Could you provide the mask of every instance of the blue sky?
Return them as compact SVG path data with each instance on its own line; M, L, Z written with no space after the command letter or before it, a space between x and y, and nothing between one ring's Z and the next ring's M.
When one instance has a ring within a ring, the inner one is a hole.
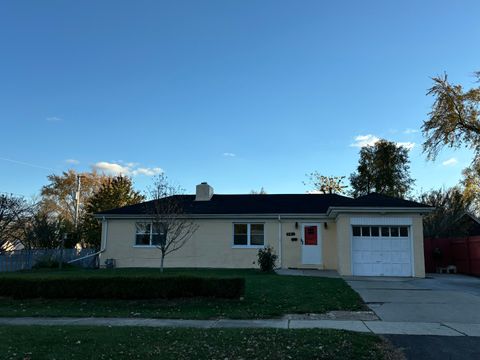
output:
M430 77L447 71L452 80L473 87L472 71L480 70L479 23L480 1L244 1L24 1L0 1L0 120L2 137L0 151L0 191L28 195L37 193L49 174L72 168L81 171L94 167L130 173L140 190L151 182L151 175L161 170L191 193L196 183L207 180L218 193L245 193L262 186L270 193L300 193L308 190L303 184L306 173L317 170L325 174L348 175L355 169L358 159L357 136L370 141L378 136L394 141L415 144L410 153L412 174L418 189L454 185L472 158L468 151L443 151L436 162L427 162L421 150L422 136L418 131L433 101L424 94L431 83Z

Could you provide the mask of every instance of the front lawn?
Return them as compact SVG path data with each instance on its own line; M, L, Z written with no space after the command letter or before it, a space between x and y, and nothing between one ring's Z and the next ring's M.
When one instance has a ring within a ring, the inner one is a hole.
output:
M0 326L0 359L82 359L160 359L164 360L201 359L330 359L391 359L391 352L380 338L373 335L334 330L322 330L316 329L300 330L252 329L167 329L136 327L82 327Z
M245 298L237 300L199 298L168 300L106 300L32 299L16 300L4 298L0 300L0 317L29 316L51 316L84 317L88 316L107 317L141 317L164 318L200 319L221 318L245 319L279 317L285 314L300 313L322 313L334 310L365 310L362 299L342 279L294 276L282 276L274 274L263 274L256 270L198 269L167 269L163 275L157 269L121 269L83 270L73 269L64 271L52 270L31 271L19 273L4 273L0 276L13 277L72 277L95 276L166 276L182 274L215 277L244 277L246 281Z

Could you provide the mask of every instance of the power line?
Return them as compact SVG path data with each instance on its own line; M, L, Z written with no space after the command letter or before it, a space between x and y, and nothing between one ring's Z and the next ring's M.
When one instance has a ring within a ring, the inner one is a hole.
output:
M0 157L0 161L1 160L17 164L32 167L46 170L57 171L58 169L51 168L38 165L25 162L7 158Z

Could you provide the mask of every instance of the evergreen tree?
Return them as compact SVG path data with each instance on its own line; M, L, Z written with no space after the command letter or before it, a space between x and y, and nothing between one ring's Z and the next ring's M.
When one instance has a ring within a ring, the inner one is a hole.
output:
M396 197L404 197L410 190L414 182L409 173L409 164L408 149L402 146L398 146L394 143L386 140L380 140L373 145L364 147L360 151L360 157L357 171L351 174L350 179L352 190L352 196L356 197L368 194L374 192Z
M100 248L101 232L101 224L93 215L98 212L116 208L135 204L143 201L145 197L138 192L134 190L131 178L123 176L116 176L105 181L99 190L90 197L86 206L86 211L82 221L83 240L88 247Z

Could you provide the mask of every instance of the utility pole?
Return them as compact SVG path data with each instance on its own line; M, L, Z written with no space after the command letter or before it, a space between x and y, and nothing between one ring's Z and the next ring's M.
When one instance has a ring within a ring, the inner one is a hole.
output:
M80 198L81 188L81 179L82 175L78 174L77 177L77 187L75 195L75 215L74 222L75 230L77 230L79 217Z

